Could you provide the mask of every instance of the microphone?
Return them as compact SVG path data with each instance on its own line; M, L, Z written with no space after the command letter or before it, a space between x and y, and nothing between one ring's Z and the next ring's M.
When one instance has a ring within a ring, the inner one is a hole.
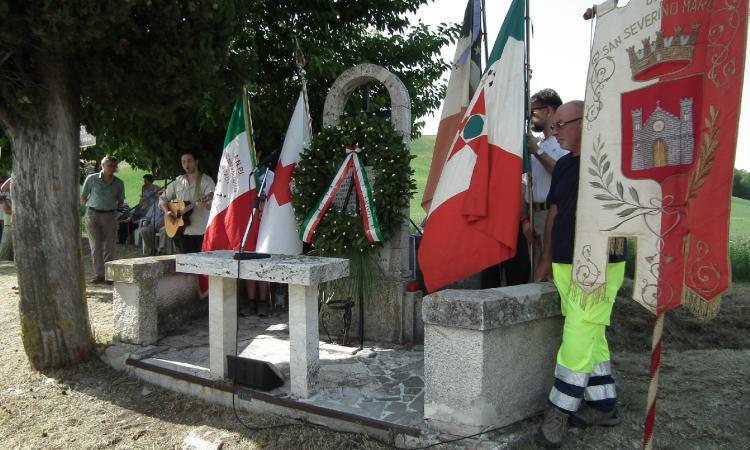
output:
M281 150L282 149L276 149L263 158L258 164L258 167L256 167L256 171L260 166L267 165L272 161L280 154Z

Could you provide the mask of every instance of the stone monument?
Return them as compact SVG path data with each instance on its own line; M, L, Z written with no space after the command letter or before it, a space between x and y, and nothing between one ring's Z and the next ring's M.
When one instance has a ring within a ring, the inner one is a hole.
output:
M413 326L413 302L407 302L404 295L406 285L413 277L409 264L409 237L408 224L406 221L397 232L385 243L377 255L386 277L373 288L373 298L365 299L364 314L364 339L383 341L402 344L409 340ZM402 135L404 144L410 146L411 120L410 98L406 88L399 78L381 66L370 64L361 64L348 69L339 76L333 84L325 101L323 117L323 127L334 126L342 114L347 101L354 90L361 86L371 82L380 82L388 89L391 103L391 122L395 130ZM350 336L359 336L358 307L355 300L352 317ZM405 217L409 217L409 208L403 211ZM341 329L335 323L332 329Z

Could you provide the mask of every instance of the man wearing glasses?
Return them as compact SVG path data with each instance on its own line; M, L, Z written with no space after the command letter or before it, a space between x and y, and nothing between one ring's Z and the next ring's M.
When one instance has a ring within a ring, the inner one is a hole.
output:
M530 100L531 124L532 131L543 134L543 139L539 143L533 138L529 138L529 152L531 156L531 196L533 215L533 230L531 230L528 219L523 220L522 229L530 243L534 243L533 261L537 266L545 244L543 240L544 234L544 229L549 209L547 201L551 180L551 175L558 159L570 152L561 148L557 140L552 134L550 128L554 114L562 102L557 92L551 89L543 89L532 96ZM524 177L524 185L529 189L528 177Z
M101 162L102 170L98 173L89 175L85 180L82 188L81 201L86 207L86 213L85 220L95 275L91 283L107 283L104 278L105 270L104 263L113 259L117 235L117 209L124 203L124 183L114 175L117 168L117 160L111 156L105 156Z
M586 427L595 425L614 426L622 421L618 414L616 390L610 364L610 356L604 330L609 325L612 308L617 292L623 281L625 265L625 255L610 256L607 272L606 285L601 290L588 295L572 282L572 272L582 131L583 101L572 101L561 106L555 114L550 128L560 145L571 152L558 160L554 168L548 200L550 209L545 228L545 248L535 275L537 281L553 279L561 299L561 310L565 319L561 346L557 354L554 384L549 397L549 405L537 435L537 441L547 448L556 448L562 444L569 423L573 426Z

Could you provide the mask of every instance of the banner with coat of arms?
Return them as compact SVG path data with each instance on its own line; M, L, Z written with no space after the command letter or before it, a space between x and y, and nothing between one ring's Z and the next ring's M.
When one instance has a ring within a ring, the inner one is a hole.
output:
M617 7L617 1L610 0L596 9L597 22L587 80L578 203L579 211L597 211L577 221L573 281L591 294L604 286L608 251L621 251L622 240L615 237L635 237L636 255L633 298L652 312L662 314L684 303L708 317L729 285L731 272L728 261L729 210L744 65L748 6L748 0L631 0L626 7Z

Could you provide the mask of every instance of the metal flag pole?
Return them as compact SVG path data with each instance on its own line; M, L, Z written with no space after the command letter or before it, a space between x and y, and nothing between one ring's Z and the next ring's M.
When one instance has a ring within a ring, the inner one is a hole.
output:
M531 133L531 127L530 94L530 81L531 77L530 54L530 32L531 28L530 13L530 0L526 0L525 5L525 101L526 119L526 137ZM535 229L533 203L533 176L531 168L531 164L529 164L527 176L527 190L526 195L528 210L529 225L533 235ZM531 276L533 277L537 261L535 261L535 247L538 245L535 239L533 243L527 243L530 247L529 259ZM524 148L528 149L528 136L524 142ZM530 158L527 150L524 155Z
M485 0L482 0L481 3L482 27L482 31L479 36L483 36L483 40L485 55L484 62L486 68L487 64L489 55L488 47L487 28L487 22L485 4ZM480 71L481 73L481 66Z

